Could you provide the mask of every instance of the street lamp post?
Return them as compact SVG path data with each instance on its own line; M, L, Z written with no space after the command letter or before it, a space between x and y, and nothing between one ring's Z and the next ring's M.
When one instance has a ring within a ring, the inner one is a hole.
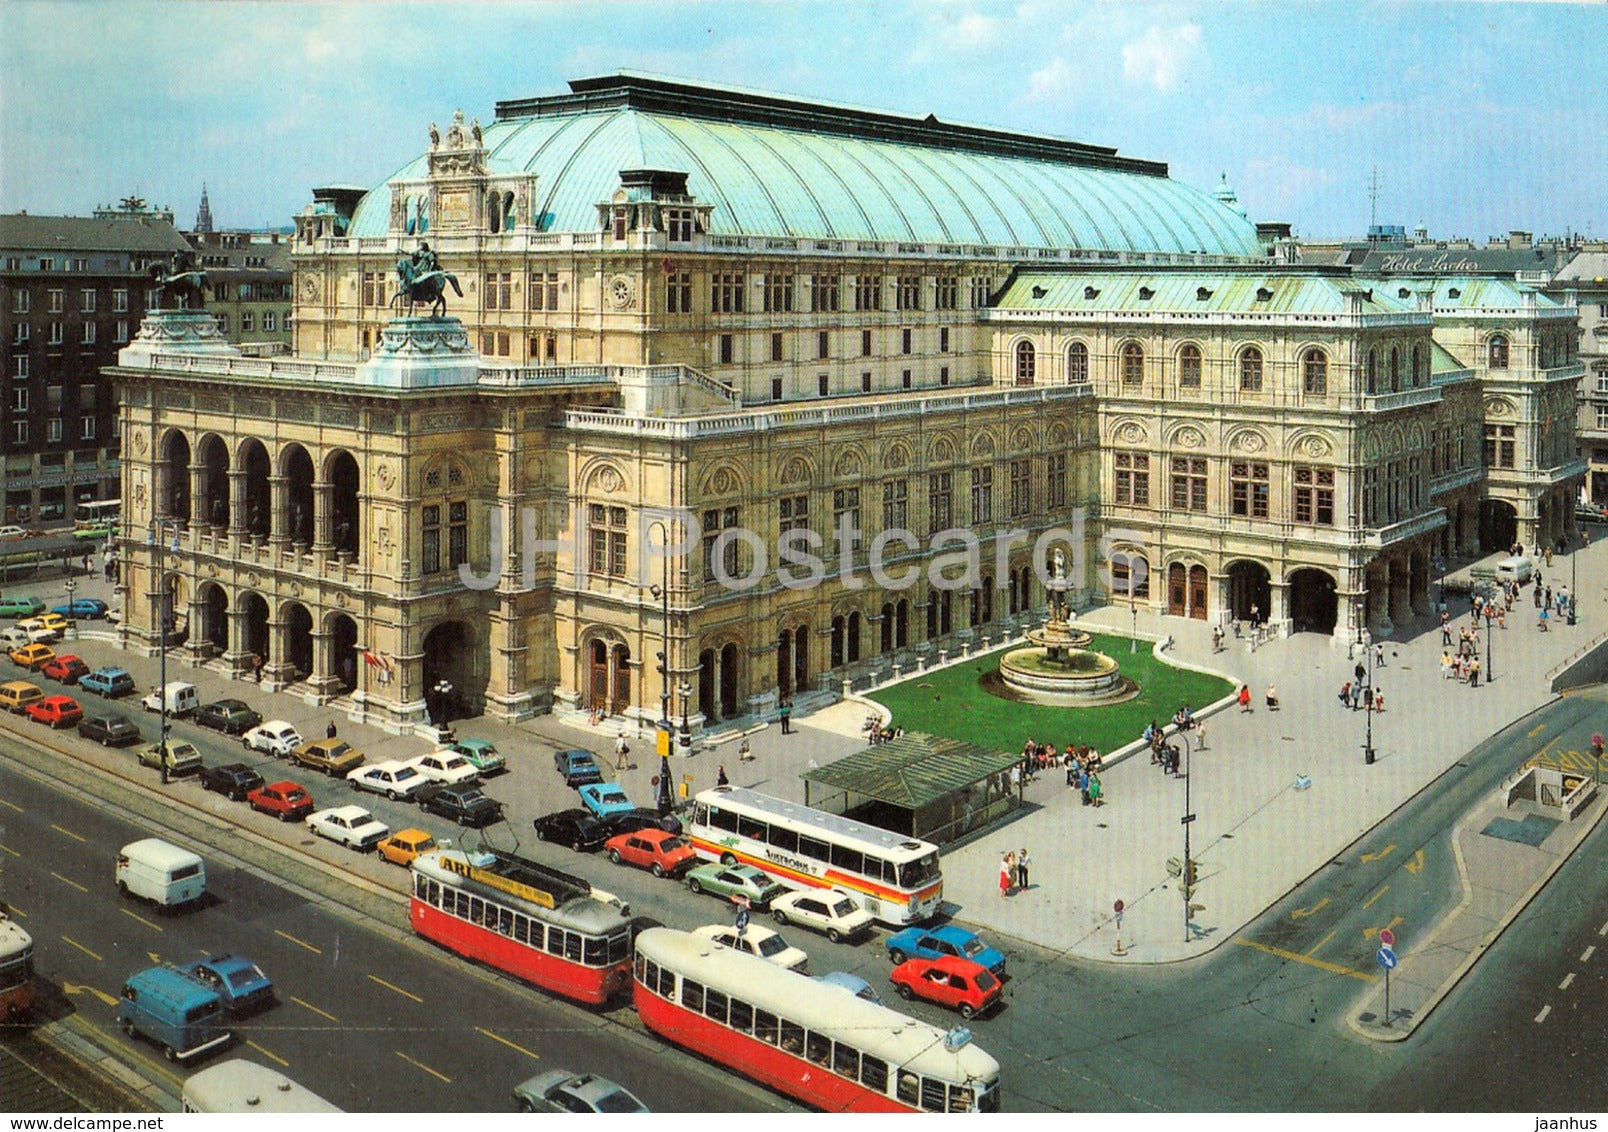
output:
M1180 878L1184 909L1185 943L1192 942L1191 923L1192 916L1191 904L1196 878L1194 862L1191 857L1191 827L1195 819L1190 803L1192 766L1192 748L1185 731L1176 732L1185 745L1184 775L1185 785L1185 812L1181 820L1184 832L1184 853Z
M1571 579L1567 625L1572 626L1577 625L1577 598L1576 594L1577 582L1577 559L1579 548L1574 546L1570 551L1571 571Z
M156 617L159 646L159 680L157 692L159 703L159 764L162 784L166 785L170 782L168 741L170 726L168 718L169 708L166 690L166 660L169 616L169 595L161 542L165 526L171 521L173 532L173 550L178 550L178 521L159 517L152 520L150 542L153 552L153 566L157 575L157 602Z
M1602 760L1604 756L1605 740L1603 733L1594 733L1591 738L1596 765L1594 780L1597 785L1601 786Z
M1365 740L1364 750L1365 756L1365 765L1373 765L1375 761L1375 752L1372 746L1371 735L1372 718L1374 711L1373 658L1373 649L1364 647L1367 658L1367 681L1368 697L1366 705Z
M1491 630L1493 609L1492 603L1488 599L1483 607L1486 631L1486 653L1485 680L1487 684L1494 678L1494 670L1492 666L1492 634Z
M76 582L70 576L65 582L65 587L67 598L67 620L72 621L76 620L73 597L76 587Z
M668 554L669 540L668 524L662 520L656 520L648 527L650 534L656 527L660 532L662 559L661 584L649 586L650 595L661 601L662 623L662 649L656 653L661 680L659 733L663 736L662 744L655 742L661 756L668 754L673 732L671 717L671 645L672 631L670 615L670 596L669 585L670 567ZM683 718L683 733L687 727Z
M1438 593L1437 600L1438 612L1445 610L1445 598L1444 583L1446 560L1444 556L1437 554L1432 561L1438 573L1437 589Z
M681 698L681 714L679 734L679 744L684 752L690 752L692 745L688 715L689 702L692 692L691 686L683 680L677 687Z

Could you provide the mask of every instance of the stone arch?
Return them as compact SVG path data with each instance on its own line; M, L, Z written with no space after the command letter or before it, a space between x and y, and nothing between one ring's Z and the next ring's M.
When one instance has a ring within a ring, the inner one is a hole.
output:
M1293 569L1287 576L1289 591L1289 613L1294 633L1314 632L1332 636L1338 619L1338 586L1335 576L1326 570L1317 567L1304 566Z
M1037 348L1033 341L1025 337L1016 339L1011 348L1013 383L1017 385L1031 385L1035 383L1037 371Z
M1304 430L1291 435L1287 443L1286 451L1295 458L1322 459L1330 457L1334 451L1334 442L1326 433L1312 430Z
M298 442L291 442L281 449L279 460L279 473L286 482L288 510L279 520L286 523L286 528L282 533L295 545L309 546L313 543L314 521L313 498L314 464L306 448Z
M1249 454L1259 454L1268 451L1271 446L1267 435L1264 430L1256 427L1243 427L1233 432L1229 438L1228 448L1230 452Z
M1510 417L1516 415L1516 406L1510 399L1503 397L1492 397L1485 400L1484 407L1484 413L1486 417Z
M157 472L155 511L156 515L175 519L182 524L188 524L191 514L191 479L189 469L191 461L191 448L188 438L180 429L169 429L162 437L158 445L159 461Z
M1112 421L1108 427L1108 437L1114 442L1126 445L1140 445L1148 443L1150 439L1150 432L1146 423L1134 418L1120 418Z
M908 467L911 461L910 447L902 441L895 441L883 450L881 464L884 470L895 470Z
M229 482L230 458L226 443L220 435L212 431L203 435L196 444L194 457L201 470L199 489L201 494L199 513L201 522L223 530L230 526L230 497Z
M1410 425L1407 435L1407 442L1409 451L1417 452L1425 448L1427 444L1425 431L1421 423L1415 422Z
M1394 424L1387 430L1385 449L1386 455L1398 455L1403 451L1405 444L1404 432L1400 424Z
M865 475L866 461L862 451L858 445L850 445L843 449L834 463L833 472L834 477L841 480L849 480L861 478Z
M946 435L940 434L931 439L928 444L928 465L943 465L954 464L956 457L954 441Z
M814 484L817 480L816 471L812 461L803 454L795 453L782 457L776 482L786 486Z
M1035 444L1034 430L1025 424L1017 427L1012 431L1010 439L1010 450L1014 452L1024 452L1032 449Z
M996 441L990 430L985 429L979 431L973 438L970 448L970 455L975 458L986 459L994 456L997 450Z
M1198 449L1205 445L1205 436L1201 429L1193 423L1185 422L1177 422L1169 426L1164 437L1164 446L1169 448Z
M285 655L278 659L283 663L287 663L294 668L295 673L290 680L304 679L312 674L314 661L313 618L306 606L300 601L290 600L281 603L277 612Z
M583 491L587 496L630 494L631 483L629 476L612 458L601 457L591 459L581 468L578 480L583 485Z
M243 499L245 512L243 516L233 516L233 521L255 539L265 539L269 536L272 513L272 496L270 483L271 465L266 446L256 437L247 437L237 448L235 459L237 467L245 473L245 487Z
M1075 339L1067 344L1064 352L1067 384L1081 384L1088 383L1090 379L1090 351L1086 342Z
M236 644L249 658L253 656L261 658L266 662L272 661L270 623L271 611L265 597L253 590L239 592L235 602L236 610L241 618L240 623L244 638Z
M356 457L346 448L336 448L327 455L324 464L324 478L327 485L329 513L327 523L328 536L337 551L356 558L362 537L362 517L360 507L360 491L361 475Z
M348 694L356 690L359 661L358 638L358 627L354 618L345 612L332 611L324 618L324 630L328 637L330 676L336 680L336 695Z
M480 650L473 623L447 618L432 626L422 638L423 664L423 681L422 692L429 710L438 723L478 713L483 703L488 674L487 659Z
M739 468L730 462L722 462L707 470L700 483L700 493L703 498L712 498L746 494L747 477Z
M1238 559L1225 564L1227 579L1229 606L1232 616L1238 620L1254 620L1259 624L1267 621L1271 604L1271 577L1267 567L1263 562L1253 559Z
M1058 448L1066 445L1069 437L1068 426L1064 420L1056 419L1051 422L1048 428L1048 439L1051 445Z
M1377 433L1370 432L1364 439L1362 448L1364 460L1368 462L1377 461L1381 455L1382 447L1380 439Z
M191 627L193 639L198 646L204 642L210 644L215 656L225 653L229 650L228 594L226 590L216 582L209 579L198 586L197 593L201 623Z

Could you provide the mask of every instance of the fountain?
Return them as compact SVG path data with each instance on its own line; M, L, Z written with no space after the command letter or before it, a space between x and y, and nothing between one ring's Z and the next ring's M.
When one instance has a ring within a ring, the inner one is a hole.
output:
M991 690L1016 698L1070 706L1119 702L1138 694L1138 684L1122 675L1117 662L1105 654L1087 648L1092 638L1089 634L1072 629L1067 619L1065 557L1059 548L1054 553L1052 577L1046 581L1051 614L1045 627L1028 631L1029 646L1009 651L1000 658L997 684Z

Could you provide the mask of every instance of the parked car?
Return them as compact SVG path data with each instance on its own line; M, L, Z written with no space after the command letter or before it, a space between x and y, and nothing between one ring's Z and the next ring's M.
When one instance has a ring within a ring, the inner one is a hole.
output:
M630 801L622 787L612 783L593 783L579 787L578 792L583 805L599 817L607 819L611 814L630 812L636 808Z
M275 991L272 981L255 962L243 956L232 954L221 954L207 957L188 967L188 973L217 991L228 1012L238 1016L264 1009L272 1005L275 999Z
M555 754L555 768L564 779L567 786L576 787L585 784L603 782L602 774L591 752L583 749L558 750Z
M748 898L752 907L763 910L768 908L771 902L786 891L785 887L755 867L741 864L729 866L717 864L705 864L693 868L687 873L686 882L689 890L695 894L705 892L728 898L738 896Z
M1587 522L1595 524L1601 524L1608 523L1608 507L1594 503L1577 503L1575 514L1577 522Z
M247 793L246 801L253 810L275 816L282 821L290 821L302 818L313 812L314 802L310 794L299 784L287 780L265 785Z
M590 852L602 847L609 837L609 832L605 824L588 811L580 808L570 808L535 818L533 824L538 839L564 845L575 851Z
M697 855L685 838L656 829L619 834L609 839L605 846L611 861L617 864L625 863L648 869L655 877L674 876L691 867L697 861Z
M604 820L611 835L634 832L645 829L658 829L673 834L680 834L684 832L682 822L674 814L660 814L653 809L639 807L611 814Z
M441 750L407 760L404 765L410 766L426 780L442 784L461 784L478 782L480 772L463 756L451 751Z
M544 1111L582 1113L646 1113L650 1111L636 1096L609 1079L593 1074L576 1074L566 1069L556 1069L541 1074L522 1082L513 1089L514 1099L522 1112Z
M99 619L105 616L109 607L104 600L92 598L76 598L67 603L53 607L52 612L66 619Z
M316 811L304 819L305 823L315 834L331 839L357 852L363 852L372 848L390 834L388 827L374 818L372 814L361 806L349 805Z
M41 667L40 672L46 677L67 685L73 685L90 672L88 665L78 656L70 654L59 654Z
M479 739L463 739L449 744L448 749L464 757L484 776L505 771L507 767L505 758L490 741Z
M170 681L166 685L147 694L140 701L142 709L148 712L157 713L165 711L170 716L182 717L193 713L200 705L197 689L193 684L182 681Z
M12 651L37 642L24 630L13 626L0 631L0 649L8 654Z
M193 744L186 741L169 738L164 745L160 740L140 750L138 758L141 765L161 770L165 760L167 773L171 777L198 774L203 765L201 753Z
M246 748L279 757L288 757L294 749L302 744L304 740L294 726L282 720L270 720L250 728L241 735L242 743Z
M33 641L43 642L59 640L64 634L67 627L66 619L55 613L46 613L38 616L20 621L16 627L27 633Z
M817 982L838 987L850 994L869 1002L879 1005L883 1002L874 987L862 977L841 971L835 971L814 977Z
M440 847L432 835L425 831L415 828L408 828L392 834L378 843L376 847L378 855L386 861L407 867L416 856Z
M411 798L418 789L427 784L428 780L413 767L399 761L393 760L361 767L348 773L346 779L355 788L382 794L394 800Z
M726 947L765 959L776 965L800 974L808 974L808 956L804 951L791 945L776 931L762 925L750 924L740 932L735 926L716 924L695 928L692 933Z
M199 774L200 782L204 790L221 793L233 801L241 801L247 798L251 793L264 785L264 778L256 770L243 763L229 763L203 767Z
M130 673L123 669L115 667L102 667L80 678L79 685L82 690L99 694L103 698L115 698L135 692L135 683Z
M65 695L51 695L27 705L26 713L34 722L43 723L54 729L74 725L83 718L83 711L77 700Z
M944 925L935 928L909 927L888 938L886 945L888 955L893 964L900 965L910 958L936 959L948 956L967 959L983 966L999 978L1005 977L1006 957L997 950L989 946L975 933L954 925Z
M28 705L46 696L44 690L37 685L24 681L10 681L0 686L0 708L15 714L24 714Z
M364 763L364 755L341 740L325 738L306 742L292 749L289 756L291 761L299 765L322 772L332 777L346 774Z
M458 825L480 828L502 819L502 805L482 792L478 785L460 784L445 785L435 784L419 790L416 794L424 811L454 820Z
M193 717L194 722L201 726L217 730L227 735L240 735L262 722L262 715L242 701L237 699L224 699L197 707Z
M36 616L45 610L45 602L36 596L11 595L0 599L0 617L9 618L24 618Z
M133 722L122 716L113 714L105 714L81 719L76 730L81 737L91 739L107 747L119 746L140 741L142 737L140 729Z
M48 645L41 643L31 643L11 650L8 655L12 663L30 671L36 671L55 658L56 654Z
M945 955L935 959L910 959L896 966L889 975L900 996L908 1000L919 997L956 1010L967 1019L984 1012L998 1002L1002 993L1000 981L981 964L952 955Z
M772 915L778 924L796 923L824 934L834 943L862 938L871 931L875 919L848 896L838 891L811 889L786 893L772 901Z

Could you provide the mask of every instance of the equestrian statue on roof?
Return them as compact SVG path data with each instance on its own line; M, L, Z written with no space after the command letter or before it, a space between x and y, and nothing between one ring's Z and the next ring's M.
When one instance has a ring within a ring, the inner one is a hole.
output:
M426 242L422 242L409 258L398 259L396 266L398 286L390 305L399 309L405 305L410 311L414 304L429 304L430 316L437 318L444 316L446 310L445 289L449 283L455 295L462 297L463 293L455 276L441 268L437 256Z
M168 265L156 263L149 267L148 274L162 292L163 300L171 298L177 309L203 309L206 272L194 266L190 254L183 252L174 252Z

